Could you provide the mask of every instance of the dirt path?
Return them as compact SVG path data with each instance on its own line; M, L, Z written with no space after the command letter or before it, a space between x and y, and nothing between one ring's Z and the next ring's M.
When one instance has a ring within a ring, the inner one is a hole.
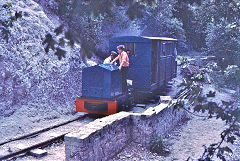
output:
M193 117L182 126L176 128L171 135L167 140L169 141L170 145L169 149L172 153L165 159L170 160L186 160L189 156L193 159L199 159L203 152L204 152L204 148L203 145L209 146L211 144L220 141L220 135L222 131L223 131L225 127L225 123L223 121L215 119L216 118L210 119L206 119L197 117Z
M169 155L165 157L154 154L142 146L135 143L132 143L127 147L112 160L117 161L123 160L128 161L134 161L132 160L141 161L145 160L152 161L158 161L156 160L165 161L171 161L175 160L182 161L187 160L189 156L193 160L198 160L204 151L203 145L207 146L220 140L220 134L226 127L225 123L222 120L213 118L214 119L206 119L193 116L190 120L181 122L171 133L170 135L166 137L165 141L167 145L167 147L170 151ZM233 156L228 156L228 160L240 160L240 155L239 140L237 140L236 144L231 146L231 148L234 152ZM213 159L216 160L218 159Z

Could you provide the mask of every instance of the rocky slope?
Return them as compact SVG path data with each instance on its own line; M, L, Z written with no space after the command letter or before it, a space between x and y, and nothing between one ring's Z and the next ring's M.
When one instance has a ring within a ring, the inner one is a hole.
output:
M9 0L5 1L0 1L0 20L3 21L8 20L10 16L9 11L12 12L12 16L16 12L22 11L22 17L13 22L13 26L9 27L10 33L8 42L0 35L0 108L0 117L5 117L14 114L14 112L18 111L18 113L29 111L27 118L39 115L43 118L58 117L58 114L64 114L73 113L75 106L75 98L81 94L81 69L90 63L91 60L84 61L88 63L83 63L80 56L81 51L79 45L75 45L73 49L66 45L64 48L67 52L66 57L59 61L58 58L51 49L46 53L42 43L47 33L53 33L54 29L60 25L56 19L52 22L44 12L42 7L32 0L21 0L17 1L13 0ZM3 5L9 3L12 5L8 8L4 8Z

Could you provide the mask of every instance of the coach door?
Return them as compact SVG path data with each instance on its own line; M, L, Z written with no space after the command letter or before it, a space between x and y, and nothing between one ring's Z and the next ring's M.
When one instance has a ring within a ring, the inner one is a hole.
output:
M152 59L151 63L152 61L151 66L151 82L152 86L155 86L152 88L157 88L157 74L158 70L157 65L157 41L155 40L153 40L152 45L152 56L151 61Z
M159 87L161 87L165 85L166 81L165 82L166 78L166 63L167 59L166 54L166 42L160 41L158 45L158 51L160 56L159 57Z

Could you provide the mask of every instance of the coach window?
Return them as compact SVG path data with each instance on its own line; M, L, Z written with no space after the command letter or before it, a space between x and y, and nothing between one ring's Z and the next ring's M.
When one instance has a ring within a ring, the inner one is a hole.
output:
M162 56L166 56L166 43L162 43L162 50L161 54Z
M126 50L130 50L131 53L130 56L136 56L136 43L123 43L124 46L125 44L125 48Z
M169 43L169 55L172 56L173 54L173 44L171 43Z
M173 44L174 50L174 56L176 57L178 55L176 43Z
M158 55L162 56L161 47L161 41L158 41L157 45L157 49Z
M171 56L172 55L171 52L171 43L167 43L166 46L166 55Z
M174 53L174 45L175 44L171 43L171 54L173 57Z

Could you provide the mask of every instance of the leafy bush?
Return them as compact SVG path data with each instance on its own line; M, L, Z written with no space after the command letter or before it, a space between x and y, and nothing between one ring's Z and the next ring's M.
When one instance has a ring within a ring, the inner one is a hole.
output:
M204 76L201 74L195 74L190 78L193 80L199 81L203 81L204 80Z
M238 78L237 76L239 72L240 71L238 66L236 65L228 65L225 69L221 69L221 67L215 62L210 62L212 63L208 63L206 66L210 73L208 74L211 76L212 80L215 84L221 88L228 88L235 89L237 87L238 83L237 84Z
M190 63L189 58L188 57L180 56L178 55L176 59L177 59L177 61L178 65L185 66L189 65Z
M197 9L195 13L198 21L202 23L199 24L203 30L200 32L204 32L206 35L206 47L205 52L211 55L215 55L219 60L218 65L223 68L225 68L230 64L236 64L237 60L236 58L239 54L240 44L239 40L240 30L240 25L238 21L240 17L240 12L239 1L234 0L232 1L221 0L215 1L209 0L205 0L201 6Z
M209 63L205 66L211 71L216 70L214 71L219 70L218 64L216 62L213 62Z
M224 75L227 77L232 77L236 75L237 71L239 71L239 67L236 65L228 65L228 66L224 71Z
M146 7L146 10L144 16L140 21L140 27L143 28L142 33L142 35L160 36L177 38L178 40L178 50L181 51L186 51L187 46L186 44L186 40L185 33L182 26L183 26L182 22L173 16L173 12L176 1L174 0L164 0L162 1L158 1L156 5L156 7Z
M166 147L166 143L163 138L162 136L158 136L160 137L156 137L151 140L150 145L150 151L158 154L164 156L170 153L167 149Z

